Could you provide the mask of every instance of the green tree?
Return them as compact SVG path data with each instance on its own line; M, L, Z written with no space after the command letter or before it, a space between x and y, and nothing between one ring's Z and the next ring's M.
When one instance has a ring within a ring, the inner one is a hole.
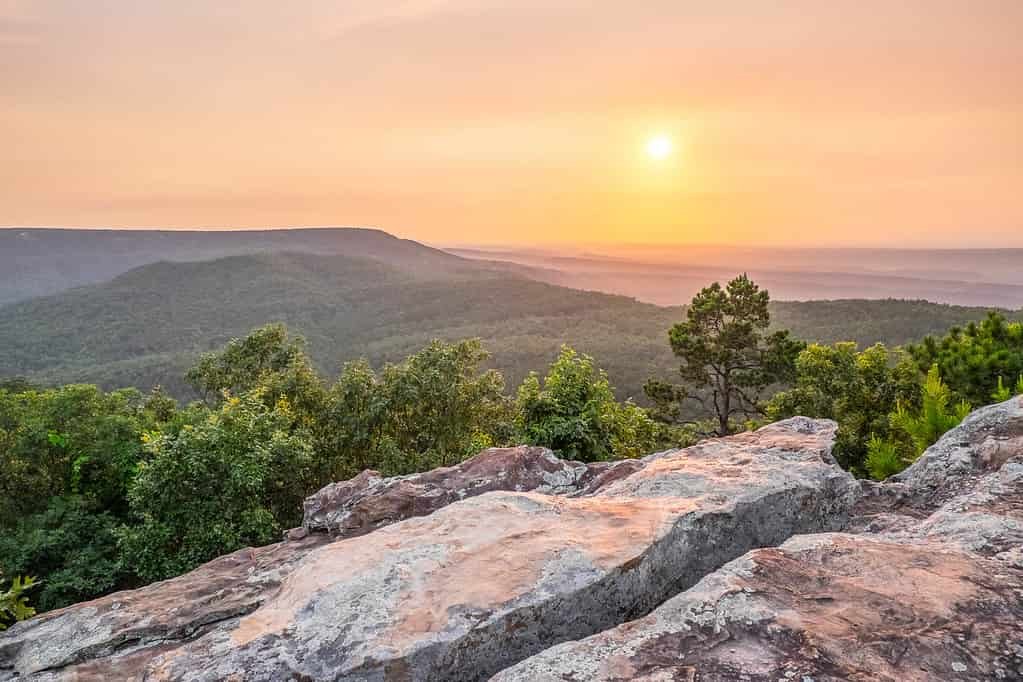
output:
M115 533L120 521L110 513L98 510L95 504L79 496L52 497L46 510L23 519L0 534L0 573L8 575L28 574L42 576L38 593L33 600L41 611L46 611L97 597L117 589L124 589L133 585L132 577L122 568Z
M318 424L316 434L317 450L321 456L321 464L326 468L325 477L335 480L345 480L368 468L389 473L406 470L405 463L390 433L391 418L389 397L382 388L381 380L365 359L346 364L334 385L330 387L323 418Z
M971 410L970 405L964 401L952 405L952 392L942 381L937 365L932 365L921 388L921 396L918 407L912 408L900 402L889 416L890 428L885 439L873 434L868 443L868 453L866 459L866 470L873 479L882 480L901 471L915 460L945 433L959 424Z
M228 396L218 409L169 433L146 435L148 456L128 493L132 512L137 522L120 529L120 546L125 563L146 581L175 576L215 557L246 546L265 544L276 538L283 529L300 523L302 501L318 482L312 480L313 454L310 435L296 424L296 416L285 397L268 407L260 387L240 396Z
M872 479L880 481L900 472L906 467L907 463L899 451L899 446L896 442L872 435L867 443L867 454L865 462L866 471Z
M137 390L129 389L105 393L94 386L73 384L54 389L13 393L0 390L0 472L0 527L10 526L25 517L45 509L51 497L69 494L81 495L99 507L117 513L126 512L126 490L142 455L140 434L153 415L146 413Z
M186 374L186 379L206 401L216 405L223 401L225 392L235 396L259 388L267 405L274 405L281 396L287 396L291 405L308 424L322 408L325 397L325 389L306 352L304 338L291 336L286 326L279 322L255 329L244 338L231 340L222 350L205 354Z
M382 373L382 389L389 408L389 431L395 447L412 458L412 466L418 469L453 464L475 453L471 448L477 434L498 434L508 414L508 406L503 396L504 382L501 374L493 370L481 371L481 365L489 357L477 338L452 344L436 340L404 362L386 366Z
M503 394L504 382L499 372L481 370L488 356L477 338L451 344L436 340L403 362L385 366L378 376L365 361L349 363L329 391L326 408L317 437L318 447L335 478L349 477L366 468L375 468L387 474L403 474L456 463L474 454L487 445L505 442L510 436L510 404Z
M767 416L773 420L799 415L836 420L839 426L833 453L840 465L861 476L868 473L868 444L872 436L887 438L890 430L889 416L900 404L913 405L919 401L920 384L919 373L913 363L903 355L890 352L882 343L858 352L854 341L831 345L810 344L798 356L795 363L795 382L793 388L773 395L767 406Z
M128 490L144 457L141 436L145 431L163 426L164 421L177 419L176 403L158 391L145 400L134 389L106 393L91 385L69 385L54 389L0 390L0 485L0 571L10 575L34 575L41 578L37 604L43 611L101 595L112 590L132 586L132 575L122 569L113 530L128 518Z
M958 397L977 405L985 404L997 389L1000 377L1009 378L1023 375L1023 323L1007 321L1000 313L991 312L979 324L972 322L963 327L952 327L947 334L939 339L928 336L921 343L908 345L908 350L922 372L928 371L932 365L937 365L939 374L952 392Z
M696 295L687 311L687 320L674 325L668 334L673 353L683 361L679 369L683 385L677 386L654 380L646 385L647 396L657 405L659 415L670 417L679 416L681 401L689 399L697 401L715 420L714 433L720 436L731 434L736 419L744 419L764 413L760 393L771 385L791 380L794 373L794 360L805 344L790 338L787 331L766 332L770 324L769 295L745 275L740 275L723 287L716 282Z
M952 392L942 380L937 365L932 365L923 384L921 404L919 409L913 410L900 403L891 417L892 426L895 430L907 437L912 446L907 461L913 461L945 433L956 426L970 413L971 405L963 399L953 405Z
M591 357L579 354L568 346L563 346L560 355L551 366L542 383L537 373L531 373L519 387L517 402L519 427L527 442L548 447L569 459L589 462L621 457L633 457L650 452L658 441L658 425L640 408L630 402L618 403L604 371L596 367Z

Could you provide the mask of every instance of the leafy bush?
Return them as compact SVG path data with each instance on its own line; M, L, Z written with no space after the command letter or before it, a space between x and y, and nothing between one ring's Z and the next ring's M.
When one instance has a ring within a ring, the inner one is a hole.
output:
M46 611L97 597L114 590L131 586L130 578L122 568L118 555L115 532L119 521L108 512L95 511L92 504L80 496L52 497L46 511L24 518L14 527L0 535L0 573L9 575L30 574L44 577L34 600L39 609Z
M596 367L591 357L579 354L567 346L563 346L560 355L552 365L543 381L534 373L530 374L519 388L517 402L519 427L526 441L532 444L547 446L565 458L589 462L622 457L633 457L650 452L658 438L658 426L643 410L630 402L618 403L605 373Z
M901 471L915 460L944 434L959 424L972 409L966 401L960 401L952 406L952 391L943 383L936 365L931 367L922 386L919 408L910 408L900 402L889 416L890 427L887 437L883 439L873 434L869 440L866 468L872 479L881 480Z
M0 478L0 526L11 525L19 519L43 511L51 497L72 494L79 495L118 515L126 511L125 492L141 456L140 435L151 419L138 392L132 389L104 393L94 386L73 384L54 389L17 392L0 391L0 469L6 474Z
M794 387L773 396L767 407L768 417L774 420L797 415L837 420L839 427L833 452L840 465L860 475L869 473L869 444L873 436L887 438L891 429L890 414L900 405L914 405L919 401L920 387L919 373L914 365L904 357L889 351L882 343L858 352L855 343L846 342L828 346L812 344L800 353L795 363L796 378Z
M386 365L378 375L365 360L346 364L338 380L329 390L324 411L316 427L316 448L329 471L324 477L329 480L348 478L369 467L390 475L403 474L456 463L495 443L506 443L511 437L511 405L503 394L503 379L498 372L480 369L488 356L478 340L466 340L453 344L435 341L401 363Z
M174 432L146 435L148 460L143 463L129 493L131 511L137 522L120 530L120 546L126 565L146 581L174 576L222 554L247 546L265 544L278 537L282 529L299 523L302 498L310 491L313 456L310 436L299 425L284 396L271 408L264 403L261 389L228 398L221 407L193 423L184 424Z

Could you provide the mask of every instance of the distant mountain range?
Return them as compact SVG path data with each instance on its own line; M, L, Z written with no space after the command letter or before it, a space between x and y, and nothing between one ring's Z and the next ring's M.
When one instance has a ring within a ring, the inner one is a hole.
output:
M410 272L485 268L530 275L535 269L509 262L480 264L412 241L400 239L381 230L355 228L225 231L126 230L11 228L0 230L0 304L51 294L73 287L106 281L137 267L161 261L191 261L210 260L227 256L285 251L316 254L374 258Z
M267 322L282 321L307 338L315 362L328 375L337 372L344 361L366 356L374 364L398 360L436 338L481 337L512 388L531 370L543 370L564 342L594 356L618 388L619 397L642 397L642 385L650 375L669 376L677 365L667 345L667 329L684 315L683 308L654 306L628 297L550 284L565 274L548 263L511 264L490 258L468 259L375 230L332 229L217 233L16 230L0 231L0 296L16 301L0 307L0 377L21 375L50 384L87 380L107 387L163 385L181 398L191 396L180 376L199 354ZM900 300L841 300L773 303L775 323L811 340L903 343L982 316L985 309ZM26 274L35 263L34 278L12 277L9 265ZM34 290L52 294L28 298Z
M687 302L706 282L726 280L738 272L746 272L771 292L774 300L810 300L852 298L902 298L974 306L1023 307L1023 249L978 250L812 249L701 247L623 248L613 254L586 252L571 255L535 249L448 249L452 253L469 258L501 260L540 269L536 276L566 286L623 294L661 305L675 305Z

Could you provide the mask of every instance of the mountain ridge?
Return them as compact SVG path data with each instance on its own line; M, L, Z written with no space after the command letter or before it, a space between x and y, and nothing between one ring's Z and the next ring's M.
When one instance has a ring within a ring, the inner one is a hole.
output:
M568 288L523 277L517 273L443 260L443 267L410 268L367 258L278 251L185 262L167 261L137 267L105 282L0 306L0 377L22 375L43 383L88 382L109 388L160 384L181 398L192 396L181 375L199 355L266 323L281 321L308 339L311 355L325 375L336 373L343 362L365 356L374 365L400 360L435 338L450 340L479 336L493 355L491 365L504 372L509 386L514 388L529 371L544 369L565 342L592 356L606 369L620 396L643 400L642 385L651 375L670 376L678 366L667 343L667 329L685 316L683 307L660 307L623 296ZM776 323L809 340L903 343L983 316L986 310L915 301L838 300L771 304Z

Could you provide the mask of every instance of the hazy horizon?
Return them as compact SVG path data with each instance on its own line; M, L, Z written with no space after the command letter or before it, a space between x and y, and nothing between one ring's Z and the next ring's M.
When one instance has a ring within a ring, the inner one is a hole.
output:
M262 0L240 3L35 0L0 0L0 144L8 161L0 172L0 225L170 228L365 225L430 244L523 245L597 244L991 248L1023 246L1023 40L1023 2L916 0L898 3L732 1L699 5L658 0L630 4L477 0L404 0L340 5L323 0L293 6Z
M663 256L682 249L709 250L715 249L737 251L819 251L958 252L963 251L991 252L1023 250L1023 243L1016 245L1011 243L989 246L930 246L926 245L906 246L878 244L823 244L804 243L792 245L746 242L732 244L709 242L654 242L648 243L624 241L593 242L581 241L570 242L552 241L523 242L479 241L436 241L373 225L319 225L247 226L242 227L220 226L184 227L178 226L144 225L107 226L99 225L0 225L0 230L43 230L193 232L249 232L303 230L370 230L383 232L400 239L409 239L440 250L476 250L496 252L522 253L533 252L546 255L593 255L608 258L627 252L641 252L648 256L659 254Z

